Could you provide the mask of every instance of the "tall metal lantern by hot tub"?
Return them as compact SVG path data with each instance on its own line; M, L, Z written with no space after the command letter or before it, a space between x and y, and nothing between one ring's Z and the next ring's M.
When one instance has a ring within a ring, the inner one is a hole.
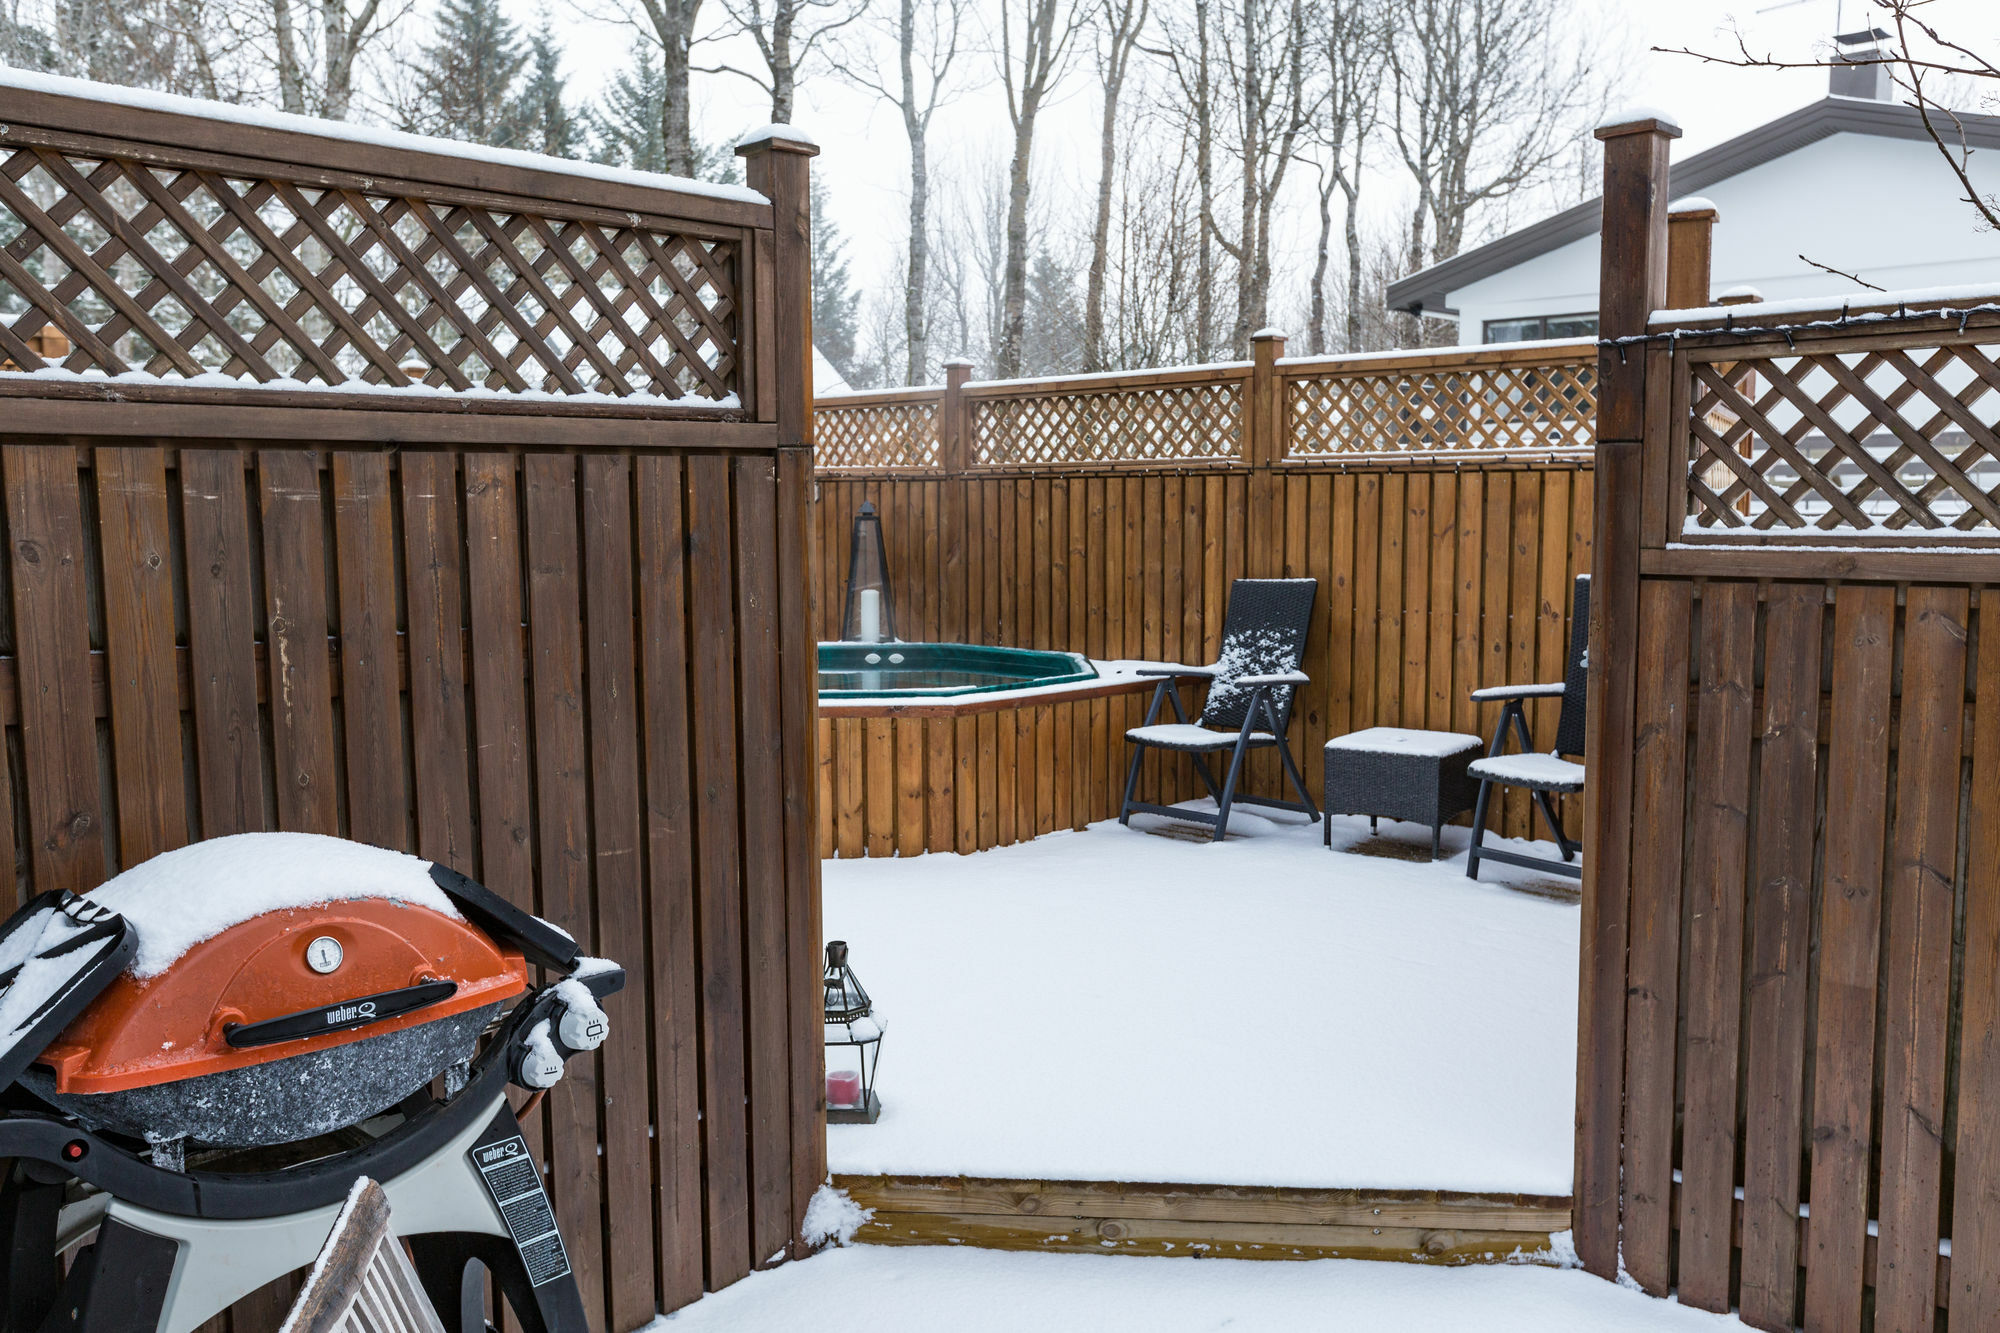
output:
M884 1024L873 1012L872 1001L848 964L848 945L843 941L830 941L825 948L824 993L824 1041L829 1050L827 1081L827 1122L875 1124L882 1109L874 1086ZM854 1048L858 1068L835 1068L830 1054L834 1048Z
M888 571L885 545L880 519L873 502L864 502L854 518L842 633L842 639L849 642L887 642L896 640L893 597Z

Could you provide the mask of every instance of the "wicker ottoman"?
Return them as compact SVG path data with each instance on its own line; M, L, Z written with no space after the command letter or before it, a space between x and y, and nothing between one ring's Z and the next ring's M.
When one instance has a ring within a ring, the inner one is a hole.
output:
M1331 846L1331 816L1336 813L1371 816L1371 829L1376 819L1384 817L1430 824L1433 832L1432 859L1438 859L1442 824L1474 806L1479 784L1467 775L1467 766L1482 753L1483 741L1476 735L1380 727L1348 734L1326 742L1323 842Z

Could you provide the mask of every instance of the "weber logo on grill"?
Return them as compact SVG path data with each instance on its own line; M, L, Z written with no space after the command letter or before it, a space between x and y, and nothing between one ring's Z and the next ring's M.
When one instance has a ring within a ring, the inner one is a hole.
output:
M325 1019L328 1025L338 1025L361 1021L373 1021L377 1016L377 1006L373 1001L338 1006L325 1012Z

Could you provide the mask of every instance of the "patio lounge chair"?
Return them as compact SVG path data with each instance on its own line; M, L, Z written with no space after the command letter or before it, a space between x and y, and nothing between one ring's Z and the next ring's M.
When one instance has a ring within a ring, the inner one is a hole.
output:
M1575 579L1571 620L1571 641L1564 682L1490 687L1471 692L1474 702L1500 702L1504 704L1486 756L1468 765L1467 775L1479 781L1466 874L1477 880L1480 860L1489 859L1581 879L1580 842L1567 836L1551 796L1581 792L1585 783L1585 767L1565 756L1582 756L1585 747L1589 604L1589 575ZM1490 796L1495 784L1527 789L1562 854L1560 861L1483 846ZM1562 699L1553 753L1537 753L1525 716L1525 705L1530 699L1558 697ZM1504 753L1509 729L1518 735L1519 752Z
M1317 587L1313 579L1239 579L1232 584L1218 661L1207 667L1147 663L1139 674L1161 677L1141 726L1127 730L1126 739L1134 747L1119 821L1126 824L1135 811L1211 825L1215 842L1224 838L1232 806L1244 803L1320 816L1288 748L1286 737L1295 691L1310 680L1300 669ZM1144 751L1149 748L1188 754L1218 809L1213 813L1138 801L1135 797ZM1286 775L1300 798L1295 802L1240 793L1237 788L1249 750L1276 746ZM1200 717L1190 724L1180 696L1177 677L1206 678L1210 685ZM1230 764L1220 786L1209 768L1205 754L1229 750ZM1157 722L1163 702L1171 704L1175 722Z

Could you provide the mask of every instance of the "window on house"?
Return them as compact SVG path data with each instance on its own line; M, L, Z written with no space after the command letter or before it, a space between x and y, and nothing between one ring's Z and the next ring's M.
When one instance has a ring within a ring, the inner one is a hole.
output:
M1597 316L1593 311L1486 321L1483 327L1483 341L1487 343L1503 343L1535 340L1594 336L1597 331Z

